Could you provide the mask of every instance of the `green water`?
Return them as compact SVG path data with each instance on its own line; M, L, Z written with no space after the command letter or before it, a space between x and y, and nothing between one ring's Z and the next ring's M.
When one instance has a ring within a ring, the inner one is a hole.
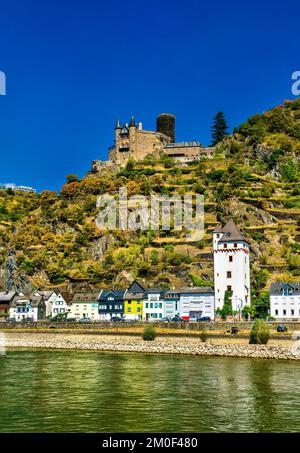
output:
M0 357L0 432L178 432L261 432L300 431L300 363L292 362L230 358L207 358L120 354L108 354L79 351L12 351Z

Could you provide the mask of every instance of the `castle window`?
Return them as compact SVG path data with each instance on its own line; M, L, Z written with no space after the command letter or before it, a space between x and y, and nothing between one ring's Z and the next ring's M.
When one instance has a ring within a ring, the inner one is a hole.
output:
M229 258L229 262L233 262L233 256L230 255Z
M227 274L227 278L231 278L232 276L232 275L231 271L228 271Z

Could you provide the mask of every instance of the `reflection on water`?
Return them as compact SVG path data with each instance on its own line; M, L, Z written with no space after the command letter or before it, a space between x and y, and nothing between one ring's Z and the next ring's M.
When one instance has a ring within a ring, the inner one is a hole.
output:
M300 391L299 387L300 363L292 362L232 358L182 357L101 353L78 351L12 351L0 358L0 388L1 392L0 407L0 432L194 432L261 432L300 431Z

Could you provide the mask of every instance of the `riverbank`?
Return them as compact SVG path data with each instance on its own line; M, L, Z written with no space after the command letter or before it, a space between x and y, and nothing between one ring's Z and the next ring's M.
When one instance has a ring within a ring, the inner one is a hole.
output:
M144 341L140 338L106 335L101 336L97 335L84 334L59 334L49 333L45 334L27 333L18 333L6 332L4 336L6 348L21 348L89 350L99 351L124 352L154 354L176 354L200 356L223 356L236 357L265 358L285 360L300 360L300 346L298 350L295 343L290 341L283 345L274 344L262 345L250 345L246 342L240 343L216 340L203 343L196 339L178 338L169 338L159 337L153 342Z

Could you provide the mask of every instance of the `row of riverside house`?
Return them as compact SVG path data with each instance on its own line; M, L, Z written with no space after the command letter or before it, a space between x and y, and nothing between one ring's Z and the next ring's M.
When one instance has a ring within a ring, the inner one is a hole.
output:
M126 290L104 289L76 293L68 304L61 293L57 291L40 291L28 296L14 292L0 292L0 318L18 321L33 321L62 318L71 319L75 321L86 320L101 322L119 318L129 321L159 321L165 319L183 318L183 320L196 321L202 318L209 318L213 320L215 316L215 293L211 287L195 287L167 290L153 288L149 289L141 282L134 280ZM270 292L270 316L276 319L285 320L291 320L300 319L300 283L288 282L271 283Z
M0 314L9 316L9 321L35 321L46 319L56 319L60 318L91 321L110 321L114 319L123 319L129 321L159 321L165 318L169 319L178 318L185 320L196 321L200 318L214 319L214 291L211 287L189 288L184 288L176 290L149 289L141 282L134 280L126 290L105 289L76 293L68 304L61 293L56 291L38 291L29 296L12 291L7 293L0 293Z
M0 293L0 316L20 321L28 319L35 321L40 319L64 317L76 320L105 321L110 321L114 318L121 318L126 320L157 321L164 319L180 318L184 320L196 321L201 318L214 320L216 310L223 307L226 292L231 294L231 305L233 310L241 315L244 307L250 304L250 244L233 221L229 220L224 227L213 231L214 289L210 287L194 287L174 289L148 288L143 283L136 280L126 289L97 289L87 290L74 294L71 301L65 299L59 291L38 291L29 296L14 292ZM288 283L278 282L271 285L270 290L270 315L276 319L300 319L300 283Z

